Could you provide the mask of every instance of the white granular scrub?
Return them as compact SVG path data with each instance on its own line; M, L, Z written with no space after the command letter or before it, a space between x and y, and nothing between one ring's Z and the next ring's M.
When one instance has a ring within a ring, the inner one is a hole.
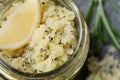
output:
M115 59L113 55L115 54L114 51L115 53L115 48L111 47L110 47L108 52L102 60L100 61L96 58L95 57L91 57L88 62L89 62L88 66L89 72L90 70L90 75L85 79L88 80L120 80L120 64L119 60ZM112 52L112 56L111 54Z
M24 72L33 73L41 73L48 72L57 68L64 64L66 62L67 62L70 57L71 56L72 56L76 47L77 43L76 37L77 33L76 29L74 25L74 20L75 16L73 12L71 11L70 11L64 7L59 6L55 5L55 3L49 0L48 5L45 9L44 14L43 12L42 22L36 30L35 30L33 35L32 38L27 45L19 49L15 50L2 50L0 53L0 57L8 64L16 69ZM14 4L11 10L10 13L12 13L11 11L17 9L22 3L18 3Z

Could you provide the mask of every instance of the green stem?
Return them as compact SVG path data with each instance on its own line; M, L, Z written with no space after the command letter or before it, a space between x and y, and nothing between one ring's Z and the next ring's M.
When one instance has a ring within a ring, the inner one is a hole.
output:
M111 28L116 37L120 38L120 32L118 31L112 26Z
M120 45L116 38L111 29L108 21L106 17L103 9L102 0L99 0L99 10L101 14L102 19L105 26L105 28L109 36L116 47L120 50Z
M94 12L95 1L93 0L91 0L89 9L88 10L86 17L86 21L89 26L92 19L92 16Z
M101 18L99 24L99 34L98 34L100 38L99 38L101 43L103 44L101 45L105 45L106 42L104 37L104 33L102 32L104 32L102 28L103 27L103 23Z
M99 35L101 35L101 18L98 12L96 15L96 17L95 24L92 30L93 34L93 36L94 46L97 53L100 53L99 41L103 38L100 37L103 37ZM103 42L102 40L101 42Z
M92 30L93 34L94 32L93 36L98 36L101 43L104 44L105 44L105 41L102 30L102 21L101 16L99 12L99 7L98 7L96 15L95 24L95 25Z
M94 26L92 31L94 34L92 35L98 35L98 30L100 22L100 18L101 18L99 13L96 14L95 26Z

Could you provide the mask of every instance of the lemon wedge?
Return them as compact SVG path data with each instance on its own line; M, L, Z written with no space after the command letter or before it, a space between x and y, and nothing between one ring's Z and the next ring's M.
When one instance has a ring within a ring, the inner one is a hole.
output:
M40 1L38 0L26 0L26 2L25 2L18 7L13 13L8 16L6 21L5 21L1 24L2 28L0 28L0 49L16 49L21 47L27 44L31 38L34 31L40 22Z

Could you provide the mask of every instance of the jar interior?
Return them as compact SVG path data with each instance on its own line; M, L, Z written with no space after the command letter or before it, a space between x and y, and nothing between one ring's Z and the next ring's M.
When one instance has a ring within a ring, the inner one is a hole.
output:
M78 8L76 7L74 3L70 0L52 0L56 2L56 4L63 6L70 10L72 10L75 14L75 19L74 23L75 21L75 26L77 30L78 34L77 37L77 41L78 43L74 53L70 58L68 61L58 68L52 71L40 74L31 74L22 72L15 69L8 65L1 59L0 60L0 65L9 71L18 75L25 76L23 77L28 77L33 79L36 78L45 79L47 75L47 77L54 77L63 73L67 70L68 70L70 64L74 62L73 61L75 58L75 56L76 58L78 53L79 55L78 51L80 46L82 35L82 25L79 12ZM3 16L5 16L8 14L5 14L7 10L11 7L11 4L17 3L15 2L20 0L15 0L17 1L13 0L11 0L4 4L5 7L0 9L0 17L1 21L6 19L7 18Z

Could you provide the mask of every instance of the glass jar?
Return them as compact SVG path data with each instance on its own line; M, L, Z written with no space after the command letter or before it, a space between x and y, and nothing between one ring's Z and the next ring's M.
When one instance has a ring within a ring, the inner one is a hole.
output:
M0 74L5 78L11 80L67 80L71 79L70 80L74 78L76 74L80 71L86 59L89 47L89 35L88 31L87 26L81 13L75 3L71 0L53 0L57 3L60 4L65 7L74 12L76 17L75 18L75 25L77 29L78 33L78 38L77 36L78 42L78 44L74 53L68 61L63 65L57 69L53 71L47 73L39 74L31 74L20 72L12 68L6 64L5 63L5 62L0 59ZM0 20L4 19L5 14L4 16L5 11L7 11L14 2L19 1L20 0L1 0L0 9Z

